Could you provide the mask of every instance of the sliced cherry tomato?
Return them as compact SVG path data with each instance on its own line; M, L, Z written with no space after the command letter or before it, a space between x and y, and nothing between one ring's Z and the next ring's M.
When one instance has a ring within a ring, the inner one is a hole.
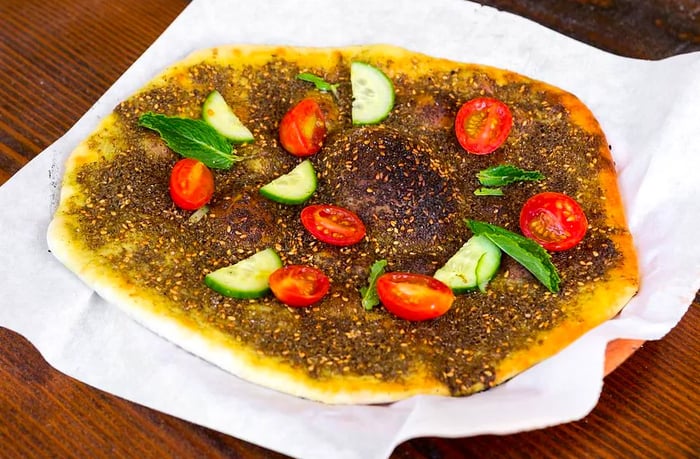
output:
M361 219L354 212L338 206L323 204L325 205L312 205L303 209L301 213L301 220L303 225L313 236L322 241L337 246L346 246L354 244L360 241L366 235L366 229Z
M296 156L304 157L312 155L319 151L322 145L326 135L326 127L324 115L318 103L313 98L307 98L302 100L289 110L282 119L279 128L279 138L284 149Z
M194 210L198 209L209 202L213 195L214 191L214 181L213 174L207 166L200 161L190 158L185 158L177 162L173 168L171 173L169 185L170 194L173 201L177 206L185 210Z
M520 214L520 227L524 235L536 241L546 249L552 251L562 251L572 248L582 240L586 232L588 224L586 216L578 203L570 197L564 194L553 192L544 192L531 197L524 205Z
M513 122L512 115L507 105L499 100L487 97L480 97L471 100L462 105L456 116L455 125L456 136L461 146L469 153L481 155L491 153L503 144L511 129Z
M305 307L317 302L329 291L330 285L329 279L319 270L313 267L302 265L288 265L277 270L272 273L269 278L269 282L270 288L277 299L288 306L297 307Z
M419 274L400 272L385 273L377 279L376 285L379 298L385 308L400 318L415 321L419 321L431 319L441 316L449 310L455 298L454 293L447 285L433 277Z

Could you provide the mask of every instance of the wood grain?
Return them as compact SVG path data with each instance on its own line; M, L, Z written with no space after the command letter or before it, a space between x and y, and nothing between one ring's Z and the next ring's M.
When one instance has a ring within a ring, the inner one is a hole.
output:
M541 24L596 47L619 55L649 59L658 59L697 50L700 46L700 2L693 0L536 0L529 1L516 0L492 0L477 2L532 19Z
M33 0L2 0L0 8L0 185L71 127L189 3L184 0L124 0L117 2L94 0L59 0L52 2ZM423 438L402 443L393 453L393 458L505 457L700 457L700 397L696 388L700 380L700 310L697 296L686 317L664 340L646 343L606 379L600 402L590 415L578 422L521 434L453 439ZM235 438L165 415L87 386L52 369L29 342L12 331L0 328L0 457L153 457L274 458L283 456ZM604 49L633 57L654 58L700 50L698 15L700 8L696 0L652 0L645 2L605 0L497 0L480 2L511 11ZM623 357L641 343L619 341ZM621 362L609 360L609 370Z

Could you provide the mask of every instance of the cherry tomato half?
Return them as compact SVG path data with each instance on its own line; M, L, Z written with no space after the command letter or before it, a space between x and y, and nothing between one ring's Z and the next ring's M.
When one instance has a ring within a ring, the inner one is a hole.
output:
M454 293L446 284L432 277L420 274L400 272L391 272L378 277L376 284L378 296L385 308L400 318L415 321L419 321L431 319L441 316L449 310L455 298Z
M455 122L455 132L460 145L469 153L481 155L491 153L501 146L507 137L512 127L513 122L512 115L507 105L499 100L487 97L480 97L471 100L462 105L457 114Z
M313 98L307 98L302 100L293 107L285 114L280 123L279 130L279 135L280 141L284 149L296 156L303 157L312 155L319 151L322 145L326 135L326 127L324 115L318 103Z
M169 184L169 189L172 200L179 207L185 210L194 210L198 209L209 202L213 195L214 191L214 181L213 174L207 166L200 161L190 158L185 158L178 161L173 168L171 174Z
M297 307L305 307L317 302L329 291L330 285L329 279L319 270L313 267L302 265L289 265L276 270L269 276L269 282L270 288L277 299L288 306Z
M578 203L570 197L564 194L553 192L544 192L531 197L524 205L520 214L520 227L523 234L539 243L546 249L552 251L562 251L572 248L582 240L587 230L588 222L586 217Z
M301 211L301 221L304 227L315 237L323 242L338 246L346 246L354 244L360 241L366 235L366 229L361 219L354 212L338 206L323 204L325 205L312 205L305 208Z

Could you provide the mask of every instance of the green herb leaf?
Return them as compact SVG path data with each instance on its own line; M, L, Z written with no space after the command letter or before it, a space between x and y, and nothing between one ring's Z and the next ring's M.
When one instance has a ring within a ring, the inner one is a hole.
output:
M555 266L552 264L550 255L538 244L534 241L521 235L517 234L498 226L474 220L466 220L467 225L475 235L484 235L503 251L517 261L529 271L552 292L559 292L560 278Z
M199 160L210 168L219 169L229 169L235 161L239 161L243 159L232 153L232 146L229 141L203 120L168 116L149 112L139 118L139 125L158 132L169 148L183 156Z
M540 180L546 178L538 171L532 171L524 170L515 166L509 165L498 165L487 168L476 174L480 183L485 186L494 187L504 186L515 182Z
M359 290L362 296L362 305L366 310L370 310L375 306L379 305L380 303L376 287L376 282L379 277L384 274L387 261L383 259L375 262L371 267L368 282L368 286L363 287Z
M338 84L332 84L327 82L322 78L316 75L309 73L305 72L297 75L296 78L304 81L313 83L318 90L323 91L328 91L332 92L335 97L338 98L337 90Z
M500 188L489 188L483 187L474 191L474 195L479 196L504 196L503 190Z

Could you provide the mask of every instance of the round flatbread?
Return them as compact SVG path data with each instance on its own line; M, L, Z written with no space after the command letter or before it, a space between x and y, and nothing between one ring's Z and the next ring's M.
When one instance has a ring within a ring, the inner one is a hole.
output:
M562 349L584 333L617 314L638 289L638 271L632 240L627 228L608 143L592 113L574 96L550 85L505 70L439 59L390 46L377 45L330 49L257 46L225 46L199 51L171 66L122 103L73 152L67 161L58 208L47 235L52 253L98 293L165 338L244 379L282 392L329 403L382 403L420 394L467 395L497 385ZM459 294L449 312L434 320L415 322L397 318L380 305L368 310L362 307L360 289L367 285L370 268L376 260L387 260L387 270L433 275L472 235L464 219L482 220L518 233L519 212L527 198L543 191L557 191L575 198L588 216L589 228L582 242L570 250L550 254L561 278L561 290L553 294L522 266L506 255L486 290ZM167 188L170 172L178 157L155 132L139 125L139 117L149 112L199 120L205 98L216 89L255 139L233 147L241 160L227 170L214 170L216 189L207 214L180 210L172 202ZM284 205L261 196L259 188L294 168L302 160L286 152L278 142L279 121L296 102L307 96L317 100L325 115L328 134L320 151L310 158L319 178L317 188L307 204L327 203L349 208L363 220L368 234L360 243L339 248L316 240L300 223L301 205ZM204 284L205 275L267 248L275 249L284 264L307 264L322 270L331 280L330 292L318 303L306 308L287 308L270 294L258 299L236 300L219 295ZM481 95L503 100L513 114L513 127L504 144L490 155L471 155L461 148L454 134L455 113L463 103ZM387 118L375 125L352 125L351 62L365 62L383 71L395 87L395 103ZM541 172L545 179L504 186L504 196L476 196L477 172L502 163ZM308 72L338 86L333 94L295 76Z

